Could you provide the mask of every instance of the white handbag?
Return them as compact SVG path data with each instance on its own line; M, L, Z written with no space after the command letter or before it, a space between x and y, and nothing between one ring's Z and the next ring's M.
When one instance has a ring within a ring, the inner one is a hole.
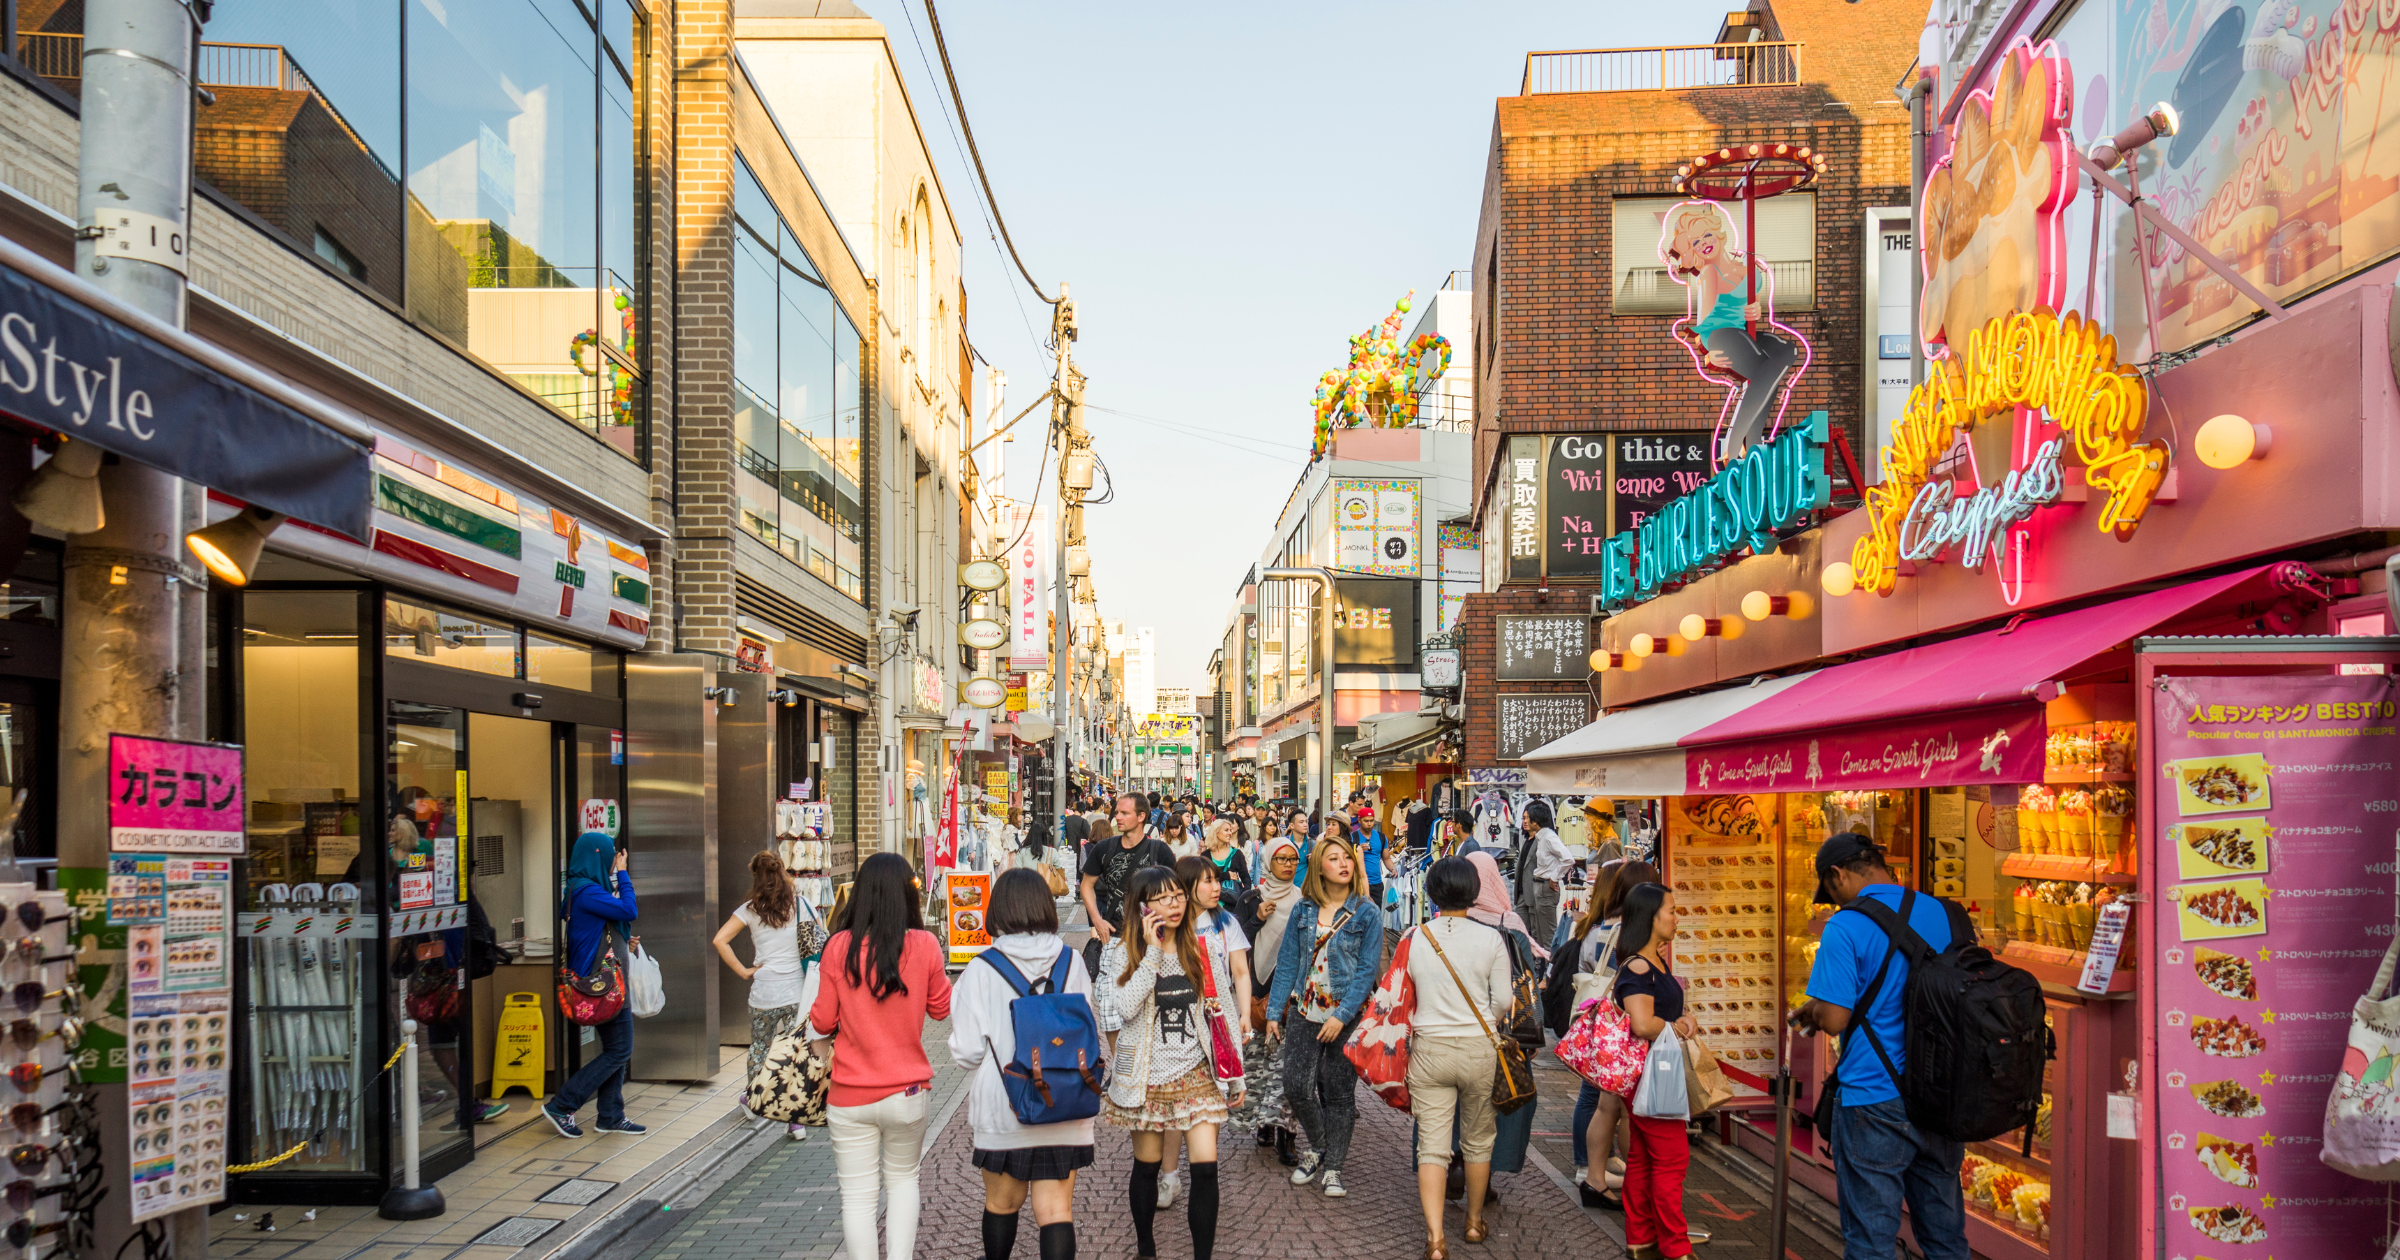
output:
M2392 993L2396 965L2400 965L2400 937L2396 937L2384 957L2368 992L2355 1002L2345 1055L2326 1105L2320 1159L2327 1165L2350 1176L2377 1182L2400 1181L2400 1099L2395 1099L2395 1066L2400 1064L2400 996Z
M646 1018L657 1015L665 1005L662 971L658 963L643 950L638 937L628 943L627 1002L635 1018Z
M1678 1036L1671 1025L1662 1030L1650 1048L1641 1077L1633 1096L1633 1114L1642 1118L1686 1120L1691 1116L1685 1078L1689 1068Z

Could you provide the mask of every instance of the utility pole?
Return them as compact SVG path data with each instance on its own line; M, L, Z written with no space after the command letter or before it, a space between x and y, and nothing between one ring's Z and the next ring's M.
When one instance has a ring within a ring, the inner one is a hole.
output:
M203 674L185 665L199 660L205 612L205 582L181 554L186 526L198 524L204 492L166 473L129 460L111 460L98 474L106 521L97 531L70 538L64 555L57 850L62 869L108 866L109 735L119 733L165 738L194 738L204 730ZM83 49L75 268L81 279L179 328L185 324L194 97L191 69L200 15L176 0L87 0ZM119 1083L97 1086L108 1194L97 1208L94 1255L117 1255L132 1234L127 1087ZM192 1208L165 1217L171 1254L183 1260L206 1256L206 1209Z
M1070 423L1081 420L1067 403L1072 380L1070 347L1076 335L1075 308L1067 298L1068 286L1062 281L1060 299L1054 308L1053 335L1055 362L1052 402L1052 434L1058 448L1058 525L1054 538L1054 579L1056 587L1051 666L1051 682L1056 748L1053 760L1055 820L1053 834L1064 839L1064 819L1070 808L1068 798L1073 739L1071 679L1075 678L1071 653L1073 634L1071 582L1067 572L1068 539L1073 524L1079 515L1070 501L1066 463L1073 446Z

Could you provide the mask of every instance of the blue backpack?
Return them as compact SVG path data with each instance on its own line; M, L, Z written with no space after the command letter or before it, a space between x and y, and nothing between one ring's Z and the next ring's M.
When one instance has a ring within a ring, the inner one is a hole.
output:
M997 1065L1015 1117L1027 1126L1093 1118L1100 1112L1106 1072L1095 1015L1086 996L1064 991L1076 953L1063 947L1040 992L997 947L978 954L1020 995L1008 1003L1015 1048L1014 1058L1002 1065L986 1036L987 1052Z

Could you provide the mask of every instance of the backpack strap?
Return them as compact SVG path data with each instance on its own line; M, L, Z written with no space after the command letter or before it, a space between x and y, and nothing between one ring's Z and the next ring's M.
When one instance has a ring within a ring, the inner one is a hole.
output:
M977 959L988 962L1001 977L1020 997L1033 995L1033 986L1025 978L1020 970L996 948L987 948L976 955Z
M1070 977L1070 970L1076 956L1075 952L1062 946L1046 981L1049 986L1048 992L1053 995L1064 994Z
M1913 888L1904 891L1899 913L1863 894L1848 909L1861 913L1885 932L1888 942L1886 954L1852 1010L1851 1031L1862 1032L1895 1086L1901 1083L1900 1073L1872 1027L1871 1011L1895 955L1907 950L1912 965L1919 964L1930 951L1923 940L1906 923L1917 894ZM1852 1037L1846 1032L1842 1041L1844 1058L1850 1053Z

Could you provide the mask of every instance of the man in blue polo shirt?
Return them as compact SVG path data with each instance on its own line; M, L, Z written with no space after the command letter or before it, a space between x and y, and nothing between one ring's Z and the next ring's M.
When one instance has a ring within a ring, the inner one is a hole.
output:
M1831 1128L1846 1260L1888 1260L1894 1256L1905 1202L1916 1241L1927 1260L1969 1260L1959 1171L1964 1145L1919 1130L1911 1123L1899 1094L1897 1074L1905 1071L1906 1030L1903 1009L1909 966L1882 928L1855 906L1861 896L1872 898L1898 912L1907 891L1896 883L1882 851L1865 836L1845 831L1828 839L1816 853L1817 903L1844 907L1827 921L1806 989L1808 999L1792 1017L1796 1029L1845 1035L1835 1077L1839 1091ZM1951 936L1946 909L1937 897L1920 893L1909 910L1906 922L1935 954L1946 948ZM1874 989L1861 1019L1862 992L1872 984Z

